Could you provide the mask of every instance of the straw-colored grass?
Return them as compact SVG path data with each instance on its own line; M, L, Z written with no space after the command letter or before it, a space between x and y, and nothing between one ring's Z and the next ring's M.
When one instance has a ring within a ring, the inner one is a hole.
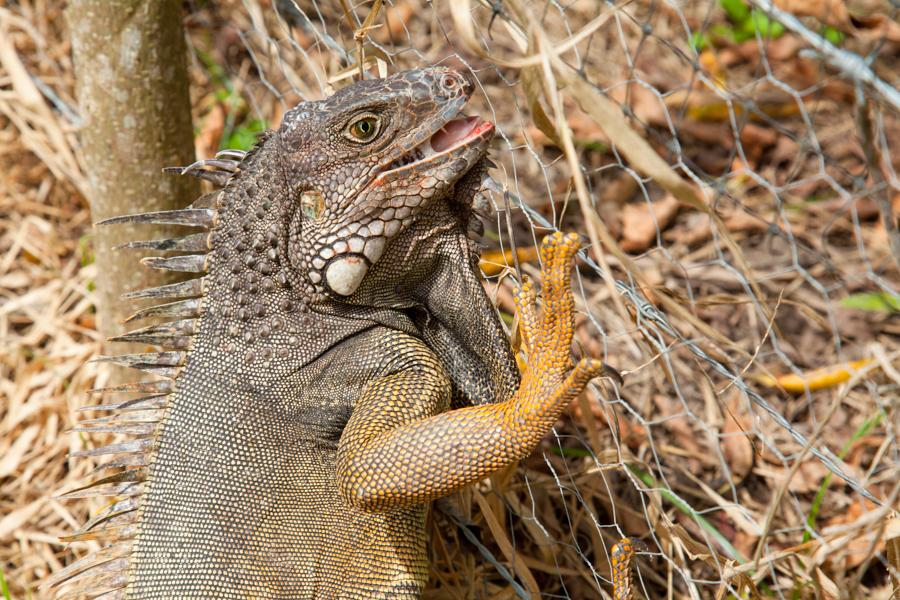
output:
M581 232L591 244L577 281L579 351L603 358L624 373L624 387L603 383L578 400L535 455L455 498L458 510L473 523L474 542L445 514L433 514L431 598L513 598L517 593L492 561L510 570L525 593L586 599L610 592L608 548L623 535L641 538L646 546L637 563L640 593L652 598L774 597L795 598L888 598L896 580L898 474L896 397L900 387L897 264L880 214L900 203L895 145L900 136L897 114L872 102L861 114L852 84L797 52L801 45L791 34L729 42L715 37L738 27L715 1L688 3L630 2L616 8L588 0L540 5L505 0L495 16L487 4L459 2L420 6L410 0L397 0L371 20L377 27L360 36L371 73L445 61L473 69L481 88L470 109L498 123L495 178L514 195L493 194L501 213L484 240L493 249L510 245L505 206L518 248L533 246L550 226ZM87 176L79 159L70 49L59 2L24 0L0 8L0 399L0 566L13 598L40 597L38 582L97 544L67 546L56 541L101 506L97 501L60 502L52 497L85 477L93 465L66 455L93 441L65 432L105 373L88 361L101 347L94 320L94 286ZM285 25L267 0L199 3L187 17L198 155L251 137L258 119L271 127L294 102L320 97L359 75L336 51L358 47L340 2L299 3L309 19ZM830 472L815 453L825 447L841 458L832 463L885 505L877 506ZM502 312L511 315L512 268L487 283ZM891 72L898 64L897 45L877 46L876 72ZM841 48L862 54L876 47L871 38L847 30ZM692 32L709 37L703 53L691 48ZM871 2L872 15L891 15L886 4ZM361 25L372 3L354 6ZM522 271L537 277L537 265L524 260ZM869 148L859 128L872 127ZM782 414L792 432L772 418Z

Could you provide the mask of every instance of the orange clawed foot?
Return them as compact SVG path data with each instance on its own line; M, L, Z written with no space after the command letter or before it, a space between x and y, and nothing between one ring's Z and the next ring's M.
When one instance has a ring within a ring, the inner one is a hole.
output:
M570 355L574 328L574 299L571 287L571 280L574 267L574 257L580 247L578 235L557 232L544 238L541 249L543 285L542 289L543 309L538 315L535 290L531 280L526 280L514 296L520 323L520 331L528 358L521 385L513 401L521 417L534 418L543 423L549 422L551 426L565 406L581 392L590 380L604 372L602 361L584 358L573 367Z

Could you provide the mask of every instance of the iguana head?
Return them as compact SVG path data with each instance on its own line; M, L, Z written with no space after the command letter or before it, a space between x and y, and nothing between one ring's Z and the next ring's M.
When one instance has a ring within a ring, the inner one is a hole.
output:
M401 231L409 227L424 208L450 194L458 180L483 158L494 132L494 125L477 117L458 116L475 88L473 82L460 72L442 66L403 72L384 79L360 81L346 87L323 101L302 103L286 114L276 137L283 173L293 200L287 227L287 256L295 276L318 293L337 298L351 296L390 243Z

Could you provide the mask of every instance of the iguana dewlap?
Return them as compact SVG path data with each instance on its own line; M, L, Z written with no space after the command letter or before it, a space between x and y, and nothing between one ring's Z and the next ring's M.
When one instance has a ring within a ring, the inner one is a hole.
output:
M458 115L474 89L471 80L451 69L434 67L351 84L324 101L301 103L245 157L238 152L204 164L215 171L188 170L225 184L224 189L184 210L112 219L193 225L202 231L186 238L132 244L176 253L144 262L153 267L203 273L198 279L131 294L168 300L135 316L170 319L168 323L137 330L119 339L165 346L167 351L109 359L163 376L158 380L125 387L145 395L101 407L112 416L83 423L78 430L129 433L129 440L77 454L112 457L106 466L114 474L70 495L113 495L115 502L70 539L105 539L110 545L59 572L52 581L65 591L109 598L279 598L416 598L427 579L425 520L426 503L475 482L530 453L569 402L601 368L597 360L570 361L574 309L570 283L577 237L552 234L543 244L543 316L535 312L534 288L527 281L516 297L528 367L520 378L510 346L477 274L477 251L466 235L494 126L480 119Z

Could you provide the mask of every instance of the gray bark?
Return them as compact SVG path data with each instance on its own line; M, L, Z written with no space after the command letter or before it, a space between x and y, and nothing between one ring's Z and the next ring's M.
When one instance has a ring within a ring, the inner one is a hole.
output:
M162 174L161 167L190 164L194 157L186 52L180 0L71 0L67 12L73 47L78 100L83 121L80 137L91 189L90 203L93 222L117 215L180 208L191 202L200 193L196 179ZM99 300L99 329L107 337L123 332L122 321L138 307L118 298L123 292L173 281L171 277L141 266L137 261L145 255L133 250L113 251L113 247L128 241L159 238L164 228L141 225L117 225L93 229Z

